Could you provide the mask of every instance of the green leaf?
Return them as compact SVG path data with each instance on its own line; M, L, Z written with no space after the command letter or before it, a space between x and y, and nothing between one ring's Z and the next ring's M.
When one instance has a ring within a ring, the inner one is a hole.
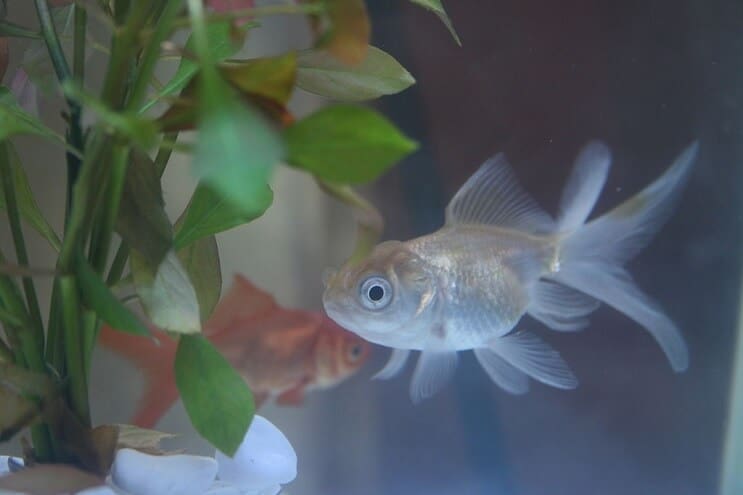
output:
M242 46L245 37L240 38L240 33L235 31L234 25L229 21L222 22L209 22L206 27L209 44L209 59L215 62L224 60L238 52ZM193 34L186 43L184 50L187 55L182 57L179 65L173 77L161 88L156 98L146 104L141 111L145 111L154 105L162 97L175 94L183 89L199 71L199 64L190 58L191 54L195 53L195 44Z
M175 237L175 244L177 249L183 248L200 239L235 227L249 222L261 216L271 204L273 199L273 194L269 186L264 186L262 192L253 197L253 202L249 208L238 208L214 192L210 187L200 183L197 187L191 199L182 216L182 221Z
M267 184L275 165L283 158L283 144L279 135L271 125L255 110L239 102L231 89L222 79L215 77L211 80L203 80L201 118L198 128L199 133L192 164L194 174L246 217L255 213L257 204L265 202Z
M44 217L35 199L17 153L14 147L8 140L3 143L7 150L7 154L13 174L13 181L20 214L24 220L48 241L52 248L58 251L61 249L61 242L57 234ZM5 199L2 187L0 187L0 210L5 210L6 206ZM1 176L0 181L5 180Z
M442 4L441 0L411 0L411 2L435 13L446 27L447 28L458 45L461 46L461 41L451 21Z
M34 117L21 108L13 95L7 87L0 86L0 140L6 139L10 136L18 134L27 134L38 135L53 140L64 143L64 139L46 126L38 119Z
M177 255L187 273L196 293L202 322L207 320L216 306L220 298L222 283L221 268L217 243L214 235L200 238L186 247L178 250ZM184 219L184 215L176 223L176 231L180 228Z
M149 332L142 322L117 299L80 253L77 260L77 275L84 303L90 308L104 321L114 329L128 333L147 336Z
M173 251L169 251L159 265L153 265L136 251L131 251L130 264L137 292L147 315L154 325L164 330L182 334L201 333L200 309L195 290L186 271L178 258Z
M400 92L414 84L415 80L408 71L391 56L378 48L370 46L366 58L358 66L349 66L342 63L325 51L308 51L300 54L297 61L297 86L306 91L340 101L359 101L375 99L383 95L388 95Z
M284 131L289 154L287 161L290 165L306 170L321 178L332 182L349 183L367 182L373 180L385 171L393 164L416 149L417 144L403 135L384 117L366 108L347 105L337 105L324 108L298 122Z
M252 395L245 382L241 377L207 339L200 336L181 336L175 359L175 375L178 388L186 410L196 430L219 450L229 456L233 456L246 434L255 410Z
M132 149L119 209L116 230L132 249L137 251L154 267L158 266L165 255L173 246L173 236L171 224L165 212L159 175L151 159L146 153Z

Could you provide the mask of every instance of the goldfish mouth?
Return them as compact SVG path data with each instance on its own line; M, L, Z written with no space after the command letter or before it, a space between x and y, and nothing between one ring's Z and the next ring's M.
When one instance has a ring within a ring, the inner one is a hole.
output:
M321 280L322 278L323 288L327 288L332 280L336 276L338 272L336 269L330 268L326 268L322 273Z

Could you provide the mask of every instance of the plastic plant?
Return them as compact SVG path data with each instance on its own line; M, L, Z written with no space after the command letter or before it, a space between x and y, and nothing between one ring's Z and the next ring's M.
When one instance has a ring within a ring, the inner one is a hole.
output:
M263 214L272 202L271 174L280 163L312 173L322 188L361 213L357 255L364 252L377 237L382 223L378 215L350 186L371 181L417 147L390 122L359 102L402 91L415 81L393 57L369 45L370 23L363 0L314 0L256 5L251 0L96 0L60 1L34 0L39 29L0 20L0 68L4 72L13 38L29 38L38 58L54 69L45 83L47 95L64 95L66 135L58 135L34 114L28 92L45 89L33 67L23 65L31 79L14 78L14 91L0 86L0 209L5 211L16 256L0 253L0 440L6 440L29 427L31 442L24 441L25 463L64 463L97 475L107 474L117 447L146 447L147 441L116 426L91 424L88 383L92 353L102 321L122 331L147 337L148 327L121 302L115 288L132 282L147 319L178 340L175 372L180 393L195 430L228 456L235 454L255 413L251 393L241 378L199 332L220 296L221 284L216 234L249 222ZM20 133L56 143L67 168L67 205L63 232L56 232L38 208L13 141ZM265 17L274 15L304 16L314 32L313 45L272 57L233 59ZM174 223L164 212L160 178L174 152L190 154L191 170L200 182L185 210ZM28 257L22 222L48 241L57 256L54 269L39 270ZM338 101L308 116L295 117L287 109L288 98L297 87ZM108 54L102 86L93 85L86 73L86 52L93 48ZM53 277L50 308L39 307L34 279ZM173 77L162 85L154 78L154 70L175 57L180 61ZM413 0L438 15L457 38L439 0ZM91 35L91 25L105 28L109 39L101 43ZM197 131L188 141L178 138L183 130ZM94 116L92 124L82 125L83 111ZM187 31L187 42L181 46L173 39Z

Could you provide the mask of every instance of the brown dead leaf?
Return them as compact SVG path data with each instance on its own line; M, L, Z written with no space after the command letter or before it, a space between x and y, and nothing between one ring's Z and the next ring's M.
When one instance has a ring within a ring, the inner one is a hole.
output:
M150 429L142 428L133 425L125 424L112 425L118 428L119 433L117 449L128 448L134 449L152 455L161 455L172 452L167 452L161 449L160 444L163 440L175 437L175 434L166 433Z
M0 490L19 492L30 495L54 495L76 493L89 488L105 485L103 477L98 477L71 466L59 464L44 464L29 468L20 471L0 478Z

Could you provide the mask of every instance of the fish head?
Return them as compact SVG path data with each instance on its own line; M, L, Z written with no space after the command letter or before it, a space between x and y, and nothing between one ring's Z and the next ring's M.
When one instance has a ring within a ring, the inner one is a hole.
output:
M326 285L323 297L323 305L328 316L340 325L370 341L386 346L408 346L420 336L420 329L429 327L428 321L433 318L436 295L436 279L422 259L402 242L389 241L376 246L370 255L363 261L346 265L337 272L326 277Z
M319 333L315 355L315 386L325 388L335 385L352 375L368 360L371 350L370 344L357 335L342 328L329 318L324 317L319 329Z

